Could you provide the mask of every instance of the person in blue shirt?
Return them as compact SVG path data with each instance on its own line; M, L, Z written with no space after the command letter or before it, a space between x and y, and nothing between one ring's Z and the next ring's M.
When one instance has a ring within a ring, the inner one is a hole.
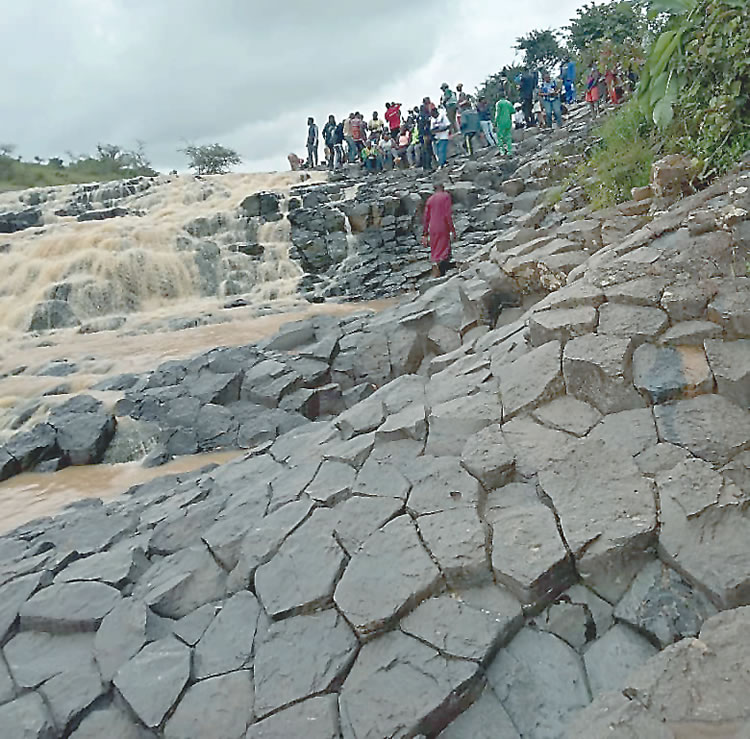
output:
M560 86L556 80L552 80L549 73L545 72L543 76L543 81L540 87L540 93L545 111L548 127L553 127L553 117L558 126L562 128L561 91Z
M575 90L576 70L575 62L568 57L561 66L561 76L564 86L566 103L569 104L575 102L576 96Z

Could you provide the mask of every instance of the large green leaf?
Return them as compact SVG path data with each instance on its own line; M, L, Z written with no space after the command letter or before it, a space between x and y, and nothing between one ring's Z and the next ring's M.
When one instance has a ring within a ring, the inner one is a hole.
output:
M650 0L649 7L657 12L669 13L673 15L680 15L688 13L694 9L697 4L697 0Z
M673 103L666 97L662 97L653 108L652 117L655 125L662 130L666 128L672 121L674 117Z

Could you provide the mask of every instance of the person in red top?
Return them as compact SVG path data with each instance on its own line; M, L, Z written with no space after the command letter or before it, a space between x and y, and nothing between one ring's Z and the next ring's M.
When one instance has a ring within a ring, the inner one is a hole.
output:
M423 242L425 246L430 245L430 260L432 264L432 277L444 276L449 266L451 254L451 235L455 241L457 237L452 217L452 202L451 197L445 190L443 185L439 183L435 185L435 192L428 199L425 205L423 225Z
M401 111L400 113L401 103L386 103L386 108L385 119L391 132L391 136L395 139L398 137L401 125Z
M357 159L359 159L364 145L366 135L365 124L360 113L356 112L350 122L351 130L351 136L357 151Z

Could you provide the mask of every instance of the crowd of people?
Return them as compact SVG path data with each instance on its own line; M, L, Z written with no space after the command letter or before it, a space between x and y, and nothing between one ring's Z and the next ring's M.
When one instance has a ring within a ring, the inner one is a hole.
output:
M369 119L356 111L339 121L331 114L321 131L312 116L307 121L306 161L290 153L289 159L292 169L319 167L319 147L322 140L326 167L337 170L347 163L357 163L369 172L420 166L426 170L445 167L451 138L460 134L460 142L465 152L473 155L476 146L494 146L510 157L513 149L512 128L539 126L544 128L561 127L568 107L577 100L575 62L568 58L562 62L556 75L526 67L515 79L521 101L514 104L509 101L509 82L503 78L500 83L499 98L493 106L483 95L475 99L458 84L454 92L446 82L442 84L438 103L425 96L419 106L408 108L397 102L386 102L383 117L375 110ZM620 69L608 70L602 74L593 66L586 79L585 100L589 103L593 115L598 115L602 98L618 105L624 93L624 84L634 85L632 70L626 76Z

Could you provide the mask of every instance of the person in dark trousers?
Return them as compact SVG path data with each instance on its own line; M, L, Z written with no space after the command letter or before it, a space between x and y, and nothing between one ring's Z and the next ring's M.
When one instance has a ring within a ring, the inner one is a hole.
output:
M328 120L323 130L323 138L325 146L326 159L329 169L333 169L334 165L335 151L334 152L335 143L334 139L337 126L334 115L329 115Z
M527 127L534 125L533 112L532 113L534 92L537 86L537 76L526 66L520 79L519 88L519 93L521 98L522 108L526 122Z
M318 164L318 152L319 138L318 127L314 122L313 117L309 117L307 122L308 124L307 147L308 155L307 163L308 167L316 167Z
M434 161L433 142L431 133L432 111L435 107L431 102L429 97L425 97L419 110L418 125L420 139L422 144L421 149L421 164L424 170L432 170Z

